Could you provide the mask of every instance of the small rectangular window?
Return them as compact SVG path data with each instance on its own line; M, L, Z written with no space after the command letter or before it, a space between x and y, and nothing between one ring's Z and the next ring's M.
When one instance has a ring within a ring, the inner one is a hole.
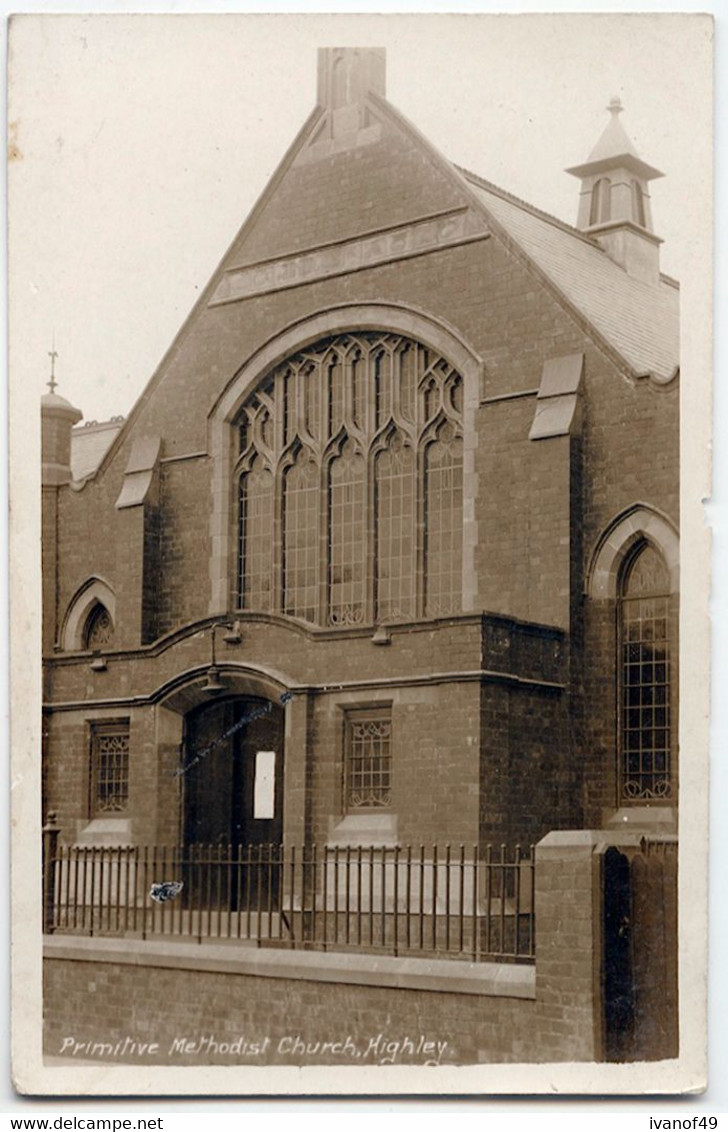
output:
M91 772L91 797L93 814L97 816L125 812L128 806L129 782L129 728L127 722L95 724L92 729Z
M253 818L257 820L269 820L275 818L275 774L276 752L260 750L256 752L255 765L253 810Z
M346 719L345 784L345 807L346 811L385 808L391 806L391 714L388 710L374 711L350 712Z

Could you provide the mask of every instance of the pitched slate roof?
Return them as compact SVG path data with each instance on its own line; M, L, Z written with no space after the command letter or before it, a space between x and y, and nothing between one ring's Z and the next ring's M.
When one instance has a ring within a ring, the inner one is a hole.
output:
M581 313L608 345L625 361L635 376L650 376L661 382L671 380L679 365L679 291L676 282L663 275L656 287L631 276L610 258L597 242L578 230L540 211L465 170L458 169L472 192L498 227L512 240L576 311Z
M609 256L594 238L533 206L471 172L448 161L426 137L392 104L376 96L370 96L374 106L414 137L440 168L446 169L481 209L489 225L511 243L561 298L565 304L612 356L616 363L633 377L652 377L662 384L672 379L679 370L679 287L675 281L663 274L658 285L646 283L631 276Z

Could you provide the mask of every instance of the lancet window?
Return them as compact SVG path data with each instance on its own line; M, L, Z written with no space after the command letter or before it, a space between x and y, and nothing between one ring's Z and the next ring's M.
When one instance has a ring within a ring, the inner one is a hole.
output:
M84 647L89 650L96 650L109 647L113 643L114 627L109 613L103 604L97 602L91 611L85 624L83 637Z
M646 542L639 545L626 564L621 577L619 604L621 667L621 724L622 770L621 794L623 802L646 802L670 799L673 793L670 759L670 648L669 581L665 562L657 550Z
M239 444L235 473L238 493L238 535L237 606L245 610L282 613L311 623L345 627L450 615L461 610L463 475L463 379L443 357L419 342L394 334L368 331L347 333L320 340L279 365L245 403L236 422Z
M611 181L607 178L601 178L593 184L591 199L589 224L592 225L609 221L611 214Z

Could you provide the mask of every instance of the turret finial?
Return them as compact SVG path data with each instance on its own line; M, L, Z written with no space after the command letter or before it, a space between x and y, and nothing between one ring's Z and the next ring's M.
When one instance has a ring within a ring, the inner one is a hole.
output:
M606 108L615 118L622 112L624 108L619 97L620 96L613 96Z
M52 350L48 352L48 355L51 359L51 373L49 381L47 383L51 394L54 394L58 383L55 378L55 362L58 356L58 354L55 348L55 340L53 340L53 346Z

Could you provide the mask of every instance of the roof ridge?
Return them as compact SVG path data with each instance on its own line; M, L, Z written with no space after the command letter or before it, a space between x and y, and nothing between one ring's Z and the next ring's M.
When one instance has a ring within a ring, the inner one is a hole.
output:
M72 431L77 434L89 434L90 432L113 427L121 428L125 421L124 415L115 415L105 420L99 420L93 419L87 420L75 426Z
M467 178L506 200L526 209L533 214L551 223L600 251L605 251L598 242L581 230L523 199L452 161L453 167Z
M467 179L511 203L523 208L533 215L580 239L584 242L602 252L610 258L598 241L581 230L523 199L452 161L453 167ZM660 272L660 282L672 287L680 289L680 281L664 272Z
M445 157L428 138L388 101L372 93L370 97L375 107L416 141L441 171L447 172L484 216L495 233L511 242L517 254L530 264L539 278L620 371L631 380L664 367L661 355L669 352L669 347L642 325L650 322L647 315L635 329L635 312L630 308L628 299L622 298L619 315L613 315L608 303L591 304L569 284L573 272L551 273L541 264L542 257L525 233L515 234L510 227L510 218L502 217L498 202L508 205L508 212L533 217L554 234L559 233L573 238L572 257L583 262L576 267L587 271L588 279L597 274L620 296L617 279L621 278L625 284L644 288L648 298L666 297L667 285L652 287L627 274L593 238L510 194ZM573 257L579 248L597 250L602 256L596 257L585 251L579 256ZM596 266L612 270L594 272ZM621 318L630 325L625 329L621 324Z

